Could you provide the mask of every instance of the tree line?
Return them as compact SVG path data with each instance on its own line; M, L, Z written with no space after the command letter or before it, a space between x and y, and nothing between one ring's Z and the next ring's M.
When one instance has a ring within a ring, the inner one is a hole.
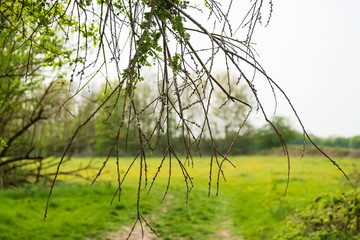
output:
M88 113L93 111L108 95L109 90L113 85L103 85L100 91L94 91L86 96L78 96L67 103L66 101L71 95L69 91L61 86L61 80L57 80L45 85L34 82L30 82L26 85L21 82L9 81L7 91L1 90L2 94L7 94L7 98L3 97L1 125L2 137L8 146L2 146L1 156L6 156L10 159L18 159L28 157L34 159L41 159L52 156L57 157L63 153L66 144L72 136L74 131ZM70 155L77 156L127 156L132 156L136 154L139 147L137 139L137 130L135 126L127 123L133 121L129 119L123 123L125 130L120 134L117 149L111 150L117 135L117 129L122 117L121 101L115 104L119 107L113 107L114 102L110 101L86 127L79 133L72 146ZM242 110L231 106L221 106L222 99L217 99L215 95L213 104L219 106L219 111L213 113L211 120L214 126L214 130L219 150L225 152L232 145L232 154L254 154L260 150L281 147L279 139L271 126L265 125L256 129L250 122L246 123L240 136L233 141L237 131L236 126L241 124L245 117ZM145 82L137 88L136 106L141 111L145 111L138 123L143 127L145 134L150 134L152 126L156 124L151 116L152 109L145 107L153 98L151 93L155 87ZM302 145L304 141L303 135L294 129L289 120L283 117L276 116L271 120L279 130L288 145ZM323 138L312 136L319 146L360 149L360 135L348 138L342 137L333 137ZM187 153L182 144L181 129L178 125L176 118L170 120L171 141L174 149L181 155ZM164 133L160 131L158 136L151 142L150 146L158 146L147 150L151 156L162 156L167 146L167 140ZM199 146L193 145L192 148L200 148L200 155L211 155L211 140L206 135ZM244 89L240 89L236 96L247 100L248 95ZM195 109L188 114L196 115ZM219 79L226 78L219 75ZM59 110L62 105L63 109Z
M92 112L106 98L113 87L113 82L102 85L98 91L93 91L89 94L74 97L63 85L63 80L59 78L49 81L42 77L25 81L18 77L2 77L0 88L1 111L0 124L2 143L0 147L0 156L3 160L0 167L3 175L20 167L35 163L43 168L53 165L53 162L44 159L51 157L60 157L66 145L72 137L75 129L82 123L87 115ZM114 147L118 132L116 130L121 122L122 116L121 100L112 100L108 103L86 127L79 132L71 147L69 156L91 156L95 157L114 156L133 156L137 154L139 148L136 125L130 124L134 119L127 118L123 123L126 130L121 132L119 136L119 143ZM226 152L232 145L232 155L245 154L256 154L261 150L281 147L281 143L272 126L266 125L256 129L248 120L244 125L239 137L237 133L237 127L243 123L246 117L244 109L229 104L223 105L224 100L222 95L215 92L212 103L218 110L209 113L211 122L219 151ZM169 140L164 131L157 131L157 137L152 139L146 153L151 156L162 156L166 150L169 141L176 152L180 155L186 155L180 128L178 123L179 119L173 118L169 120L171 135ZM137 87L135 106L142 114L138 120L142 127L145 135L150 133L155 123L152 114L156 109L148 107L148 103L153 101L156 86L149 81L145 81ZM288 145L303 145L304 139L303 134L295 130L287 118L274 116L272 121L277 128ZM342 137L333 137L323 138L311 136L319 146L360 149L360 135L348 138ZM194 151L199 150L199 155L212 155L211 140L205 132L202 143L190 145ZM245 88L240 88L233 94L239 98L252 101ZM196 116L197 108L192 108L187 114ZM217 77L220 81L226 81L226 76L220 73ZM194 130L200 131L198 124L193 122ZM38 178L35 167L32 175ZM124 90L121 94L127 94ZM2 59L6 60L4 54ZM123 97L119 95L119 99Z

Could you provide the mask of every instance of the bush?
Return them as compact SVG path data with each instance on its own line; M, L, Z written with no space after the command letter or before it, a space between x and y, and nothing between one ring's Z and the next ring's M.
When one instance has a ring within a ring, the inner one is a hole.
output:
M295 213L286 220L288 220L286 224L279 235L273 239L312 239L331 240L360 239L360 200L359 191L351 191L347 193L338 193L329 195L319 196L307 209Z

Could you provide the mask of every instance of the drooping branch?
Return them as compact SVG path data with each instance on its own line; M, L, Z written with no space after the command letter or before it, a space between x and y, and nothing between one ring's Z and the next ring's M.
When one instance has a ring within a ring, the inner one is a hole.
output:
M95 177L92 184L99 178L112 155L116 154L117 187L113 200L118 195L119 202L123 184L131 169L137 168L139 176L137 187L137 218L132 229L138 224L147 223L140 209L142 187L148 188L149 194L165 162L169 163L167 183L162 200L164 200L170 188L174 165L178 165L185 180L186 199L194 185L187 168L194 165L193 156L196 152L201 156L201 143L207 140L211 148L209 163L209 196L215 180L218 194L221 176L225 181L224 164L234 165L229 158L229 154L237 138L241 137L242 131L253 109L258 109L279 139L288 163L288 179L285 193L288 188L290 177L290 158L286 143L278 127L269 119L254 82L258 78L267 82L277 102L275 91L279 91L286 99L303 130L304 136L321 152L346 176L342 169L312 141L288 97L276 82L270 78L258 62L252 45L253 33L261 23L262 9L265 4L263 0L254 0L237 27L229 20L235 1L230 1L228 6L222 6L218 1L208 0L203 8L186 1L176 0L158 0L102 1L71 1L57 1L42 12L45 22L32 25L26 22L26 16L20 18L25 23L20 25L7 13L9 6L1 12L9 26L14 26L25 42L13 47L29 47L28 60L36 48L41 48L46 56L52 59L63 57L72 69L67 77L71 89L76 81L80 83L75 93L62 106L74 100L91 82L99 81L102 74L105 85L104 97L94 111L76 128L61 157L50 190L44 216L46 218L51 195L63 162L79 133L92 119L96 119L103 108L109 110L105 122L118 116L109 153ZM213 114L218 110L214 105L217 93L224 97L220 109L230 103L242 110L231 142L226 151L221 151L217 141L218 135L227 135L227 130L219 133L214 128ZM132 133L137 139L138 150L129 165L125 167L120 165L119 152L120 139L122 134L126 135L126 148ZM56 26L64 40L64 46L71 46L71 52L50 47L51 37L44 45L39 39L39 35L50 32L48 23ZM161 141L165 145L162 157L152 182L148 185L147 153L159 146ZM157 68L157 76L148 81L152 81L151 100L140 107L137 91L145 81L144 72ZM185 158L192 165L183 163L174 147L173 136L178 137L183 145ZM237 97L236 89L243 84L252 95L255 103L246 98ZM218 66L226 70L227 79L223 82L213 73ZM209 27L209 22L201 22L195 14L205 14L206 10L208 14L208 21L213 20L216 24ZM115 87L109 91L111 78L116 78ZM94 67L95 71L87 76L90 80L84 83L87 73ZM269 2L270 8L268 23L272 14L272 1ZM236 34L245 28L245 37ZM145 121L147 115L151 116L151 123ZM26 125L19 133L26 131L30 126ZM11 137L7 142L10 146L13 141ZM76 40L75 44L70 42L71 37ZM232 80L233 76L238 76L238 81ZM119 175L124 167L125 174ZM35 109L41 110L40 103ZM11 10L18 14L18 9ZM21 32L21 26L26 30ZM37 119L35 114L31 119ZM5 148L0 155L4 155Z

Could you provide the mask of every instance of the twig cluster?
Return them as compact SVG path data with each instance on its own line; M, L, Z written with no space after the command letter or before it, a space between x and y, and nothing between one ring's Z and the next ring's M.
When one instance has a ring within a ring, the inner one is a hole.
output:
M187 168L194 164L193 159L194 150L200 154L200 142L205 138L210 139L212 149L209 164L209 197L215 180L218 194L221 177L225 180L224 169L225 162L235 167L228 157L232 147L253 109L261 112L266 122L272 126L281 143L288 162L288 178L285 195L288 187L290 176L290 159L286 143L277 127L269 119L257 92L255 85L256 79L265 79L269 85L276 102L276 91L284 96L302 128L304 136L336 166L346 176L339 166L314 143L306 131L290 100L273 79L269 77L256 58L256 54L252 46L252 36L257 26L262 24L263 7L266 3L262 0L252 1L251 6L235 29L229 17L233 11L234 1L228 1L225 7L219 2L212 0L205 1L205 8L180 0L122 0L114 2L110 1L77 1L55 2L44 14L49 17L51 24L58 23L63 34L68 37L74 29L77 34L77 45L71 56L73 71L70 77L70 83L76 76L81 81L86 70L93 66L99 67L89 79L93 79L100 74L104 74L106 82L106 96L103 101L89 117L76 129L61 158L50 191L44 217L46 218L50 199L62 163L79 131L103 108L108 108L109 119L114 109L120 109L121 119L116 130L117 134L107 158L92 183L98 179L109 160L112 153L118 153L120 135L129 133L130 126L137 128L139 150L131 163L126 169L125 174L121 175L119 157L116 158L118 186L113 199L120 199L122 186L130 170L138 166L137 217L129 236L137 223L146 224L153 231L141 213L141 189L148 186L148 171L146 151L156 148L160 139L166 139L167 147L148 188L149 194L166 160L168 163L168 182L162 201L168 192L174 165L178 165L185 181L187 198L194 184ZM213 110L212 101L215 92L221 92L225 99L222 105L232 102L245 109L241 123L227 151L223 153L218 150L215 139L210 117ZM153 66L157 67L158 77L152 81L156 83L156 88L151 90L157 94L142 110L137 107L135 91L144 79L144 69ZM187 159L183 163L174 150L170 137L174 128L181 129L181 136ZM239 84L246 85L256 102L255 107L247 100L236 97L233 89ZM220 81L213 73L219 63L219 59L228 76L226 83ZM112 66L116 71L116 87L110 87L108 71ZM204 8L208 11L207 22L214 21L214 29L199 20L196 15L204 16ZM142 124L142 116L150 112L154 121L150 126ZM244 28L246 32L244 40L237 39L237 33ZM269 1L270 11L265 25L269 23L273 10L272 0ZM91 41L97 46L93 55L89 56ZM196 117L189 113L192 108L197 110ZM87 83L79 87L75 95L83 89ZM61 5L61 14L56 14L56 9ZM232 75L238 76L238 82L231 79ZM34 44L31 35L25 39ZM200 45L197 38L201 39Z

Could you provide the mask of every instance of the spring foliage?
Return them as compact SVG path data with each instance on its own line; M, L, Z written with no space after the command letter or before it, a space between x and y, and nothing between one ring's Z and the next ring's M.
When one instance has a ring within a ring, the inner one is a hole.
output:
M329 194L320 196L304 210L296 213L287 219L287 223L283 230L282 234L276 237L276 239L327 239L331 240L344 239L360 239L359 232L360 234L360 199L358 191L352 191L345 193L338 192L333 194Z

